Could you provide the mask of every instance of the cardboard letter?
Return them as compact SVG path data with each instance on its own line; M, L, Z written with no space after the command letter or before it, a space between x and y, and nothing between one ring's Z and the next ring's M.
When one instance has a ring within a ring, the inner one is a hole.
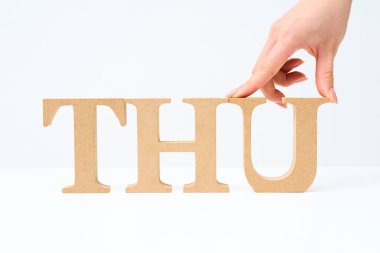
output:
M188 103L194 106L195 112L195 141L159 141L159 109L162 104L170 102L170 99L126 99L126 103L131 103L136 107L137 111L138 151L138 181L135 185L127 185L126 192L171 192L171 185L163 183L160 179L160 152L195 152L196 166L196 178L194 182L184 187L184 192L228 192L228 185L220 183L216 180L216 108L219 104L228 102L228 99L198 99L184 99L184 102Z
M246 98L238 99L230 99L229 101L240 106L243 112L244 124L244 164L246 177L253 189L257 192L303 192L307 190L314 180L316 174L317 164L317 110L320 105L328 102L327 98L286 98L285 101L293 105L294 109L294 135L293 162L288 172L282 176L276 177L265 177L257 173L252 165L251 152L251 122L252 112L255 107L265 102L265 98Z
M126 113L124 99L43 99L43 124L45 127L50 125L56 113L61 106L70 105L73 107L74 113L74 140L75 162L75 181L74 185L63 188L63 193L108 193L110 190L110 186L101 184L98 180L97 171L97 106L102 105L110 107L118 118L121 125L126 125Z

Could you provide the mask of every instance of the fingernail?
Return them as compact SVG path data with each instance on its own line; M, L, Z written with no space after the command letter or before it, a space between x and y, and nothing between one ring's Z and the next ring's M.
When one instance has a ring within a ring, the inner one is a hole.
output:
M296 65L295 67L297 67L304 63L305 62L301 59L299 59L299 61Z
M232 97L232 95L240 88L238 87L234 89L227 93L226 97Z
M283 108L287 109L287 103L278 103L280 102L276 103L278 105Z
M241 85L236 91L236 92L231 95L231 98L241 98L243 94L242 93L244 92L244 88L243 90Z
M299 78L296 80L296 82L300 82L308 80L309 79L305 76L303 76Z
M329 97L328 97L331 102L334 103L338 103L338 101L336 93L334 89L335 88L330 88L329 93Z
M239 92L240 90L236 91L231 97L234 98L240 98L241 96L241 92Z

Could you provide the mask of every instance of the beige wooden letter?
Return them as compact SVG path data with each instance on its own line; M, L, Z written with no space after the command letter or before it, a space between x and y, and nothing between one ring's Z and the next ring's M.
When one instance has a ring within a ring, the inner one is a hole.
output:
M126 103L133 104L137 110L138 151L138 183L127 186L126 192L171 192L171 185L165 184L160 180L160 152L195 152L196 166L196 178L194 182L184 187L184 192L228 192L228 185L220 183L216 180L216 109L219 104L228 102L228 99L184 99L183 101L194 106L195 112L195 141L159 141L159 109L161 104L169 103L171 99L126 99Z
M110 190L110 186L101 184L98 180L97 171L97 106L102 105L110 107L116 115L121 125L126 125L126 113L124 99L43 99L43 124L45 127L50 125L60 107L67 105L72 105L74 112L74 141L75 163L75 181L74 185L63 188L63 193L108 193Z
M293 105L294 109L294 135L293 162L288 172L282 176L276 177L265 177L257 173L252 165L251 152L251 122L252 112L255 107L265 102L265 98L245 98L241 99L230 99L229 101L240 106L243 112L244 122L244 161L245 173L248 181L252 187L257 192L304 192L310 187L315 178L317 166L317 110L320 105L328 102L327 98L286 98L285 101Z

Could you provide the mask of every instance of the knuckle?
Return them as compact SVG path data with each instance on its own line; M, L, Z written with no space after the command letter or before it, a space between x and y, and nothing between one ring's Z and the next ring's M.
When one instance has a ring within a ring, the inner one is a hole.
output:
M285 44L292 45L300 41L300 35L295 31L291 29L286 29L283 33L281 37L282 37L281 39Z
M274 22L270 28L270 34L272 34L272 35L277 33L280 29L280 25L278 21Z
M304 39L301 31L297 27L297 25L288 25L284 27L281 32L281 40L285 43L292 45L299 43L301 43Z
M282 41L286 43L292 43L296 40L296 36L297 36L294 32L290 31L286 31L282 36Z
M270 29L270 33L272 36L274 35L284 43L286 43L290 45L292 45L296 43L300 43L301 40L302 42L302 29L300 28L300 24L298 24L294 22L282 22L279 20L272 24L272 25Z
M325 80L329 82L332 82L333 84L334 80L334 75L333 71L326 71L322 72L322 73L320 77Z

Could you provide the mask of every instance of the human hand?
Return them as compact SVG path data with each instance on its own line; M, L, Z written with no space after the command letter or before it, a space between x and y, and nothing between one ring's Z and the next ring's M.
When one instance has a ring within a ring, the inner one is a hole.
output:
M226 97L246 97L260 89L265 97L283 107L287 106L282 100L284 94L275 87L275 84L281 86L286 87L307 79L303 73L291 70L302 64L302 60L297 58L289 59L293 53L300 49L304 49L311 55L315 57L316 61L315 79L317 88L320 95L328 98L332 102L337 103L337 97L333 85L334 80L333 75L333 71L334 59L340 44L345 34L352 1L348 0L301 0L281 18L272 25L267 41L256 63L249 80L239 87L228 93Z

